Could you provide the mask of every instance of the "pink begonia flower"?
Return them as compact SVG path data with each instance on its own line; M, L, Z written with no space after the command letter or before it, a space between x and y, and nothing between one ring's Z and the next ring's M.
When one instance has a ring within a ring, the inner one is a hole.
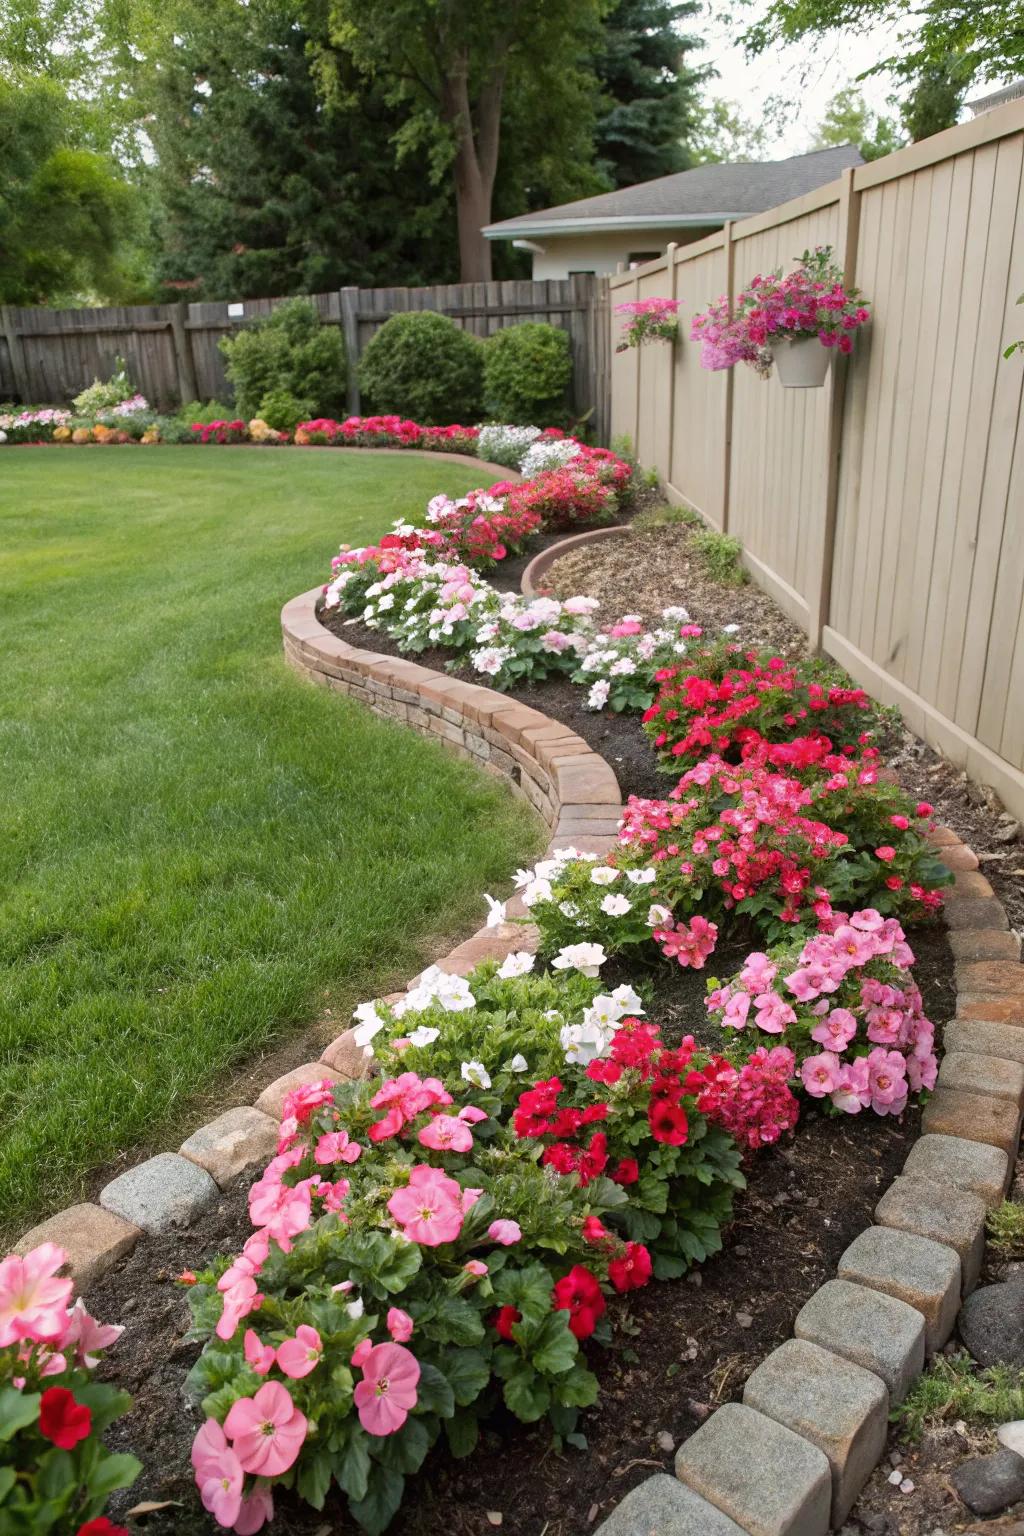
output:
M391 1138L399 1134L406 1122L399 1105L392 1105L382 1120L375 1122L369 1126L367 1133L370 1140L375 1144Z
M888 845L883 845L874 850L876 857L880 860L886 863L892 862L896 856L896 850L892 847Z
M783 1033L787 1024L795 1022L796 1015L793 1009L776 992L770 991L755 998L756 1017L755 1021L758 1028L767 1033L776 1034Z
M441 1114L433 1118L418 1134L418 1139L421 1144L433 1150L444 1152L465 1152L473 1147L473 1137L467 1122L460 1117Z
M870 1103L867 1057L859 1056L850 1061L842 1064L835 1089L832 1094L832 1102L835 1108L845 1113L851 1114L858 1113Z
M257 1480L249 1494L243 1498L239 1515L234 1524L233 1529L237 1536L252 1536L273 1519L274 1509L271 1488L265 1481Z
M412 1169L408 1186L396 1190L388 1202L388 1210L403 1229L406 1237L425 1246L435 1246L455 1240L461 1231L463 1215L462 1194L459 1185L440 1170L421 1164Z
M257 1375L266 1375L273 1365L276 1357L276 1352L273 1346L263 1343L253 1329L247 1329L244 1338L244 1355L247 1362Z
M868 1039L877 1044L892 1045L899 1043L903 1029L904 1017L902 1011L896 1008L871 1008L866 1015Z
M104 1350L112 1345L124 1331L123 1326L101 1324L89 1314L80 1296L70 1312L70 1325L62 1343L62 1348L67 1349L72 1343L75 1347L75 1364L81 1368L92 1369L99 1363L99 1355L93 1352Z
M458 1118L470 1124L475 1124L480 1122L489 1118L486 1112L476 1106L468 1105L460 1109Z
M224 1451L227 1447L227 1440L222 1427L214 1418L207 1418L195 1435L191 1451L191 1462L198 1479L212 1468L216 1468Z
M420 1366L414 1355L400 1344L384 1343L372 1348L362 1361L363 1379L355 1387L353 1397L362 1427L371 1435L386 1436L400 1430L418 1399L417 1388L420 1376Z
M254 1226L265 1228L269 1236L275 1240L284 1252L290 1252L292 1238L308 1228L311 1220L311 1180L306 1180L292 1188L269 1178L266 1172L261 1180L252 1186L249 1193L250 1218Z
M233 1527L241 1511L244 1472L237 1455L230 1446L225 1446L218 1459L216 1465L208 1464L203 1474L196 1477L203 1507L213 1515L218 1524L224 1527Z
M481 1278L488 1273L488 1268L487 1264L479 1260L469 1260L463 1266L463 1271L477 1278Z
M872 935L858 930L851 925L843 924L833 934L833 943L849 960L850 964L859 966L864 964L874 956L876 950Z
M411 1337L414 1330L413 1320L409 1314L402 1309L392 1306L387 1313L387 1328L393 1340L397 1343L404 1343Z
M927 1051L919 1055L915 1047L915 1052L905 1059L907 1077L911 1087L916 1092L933 1089L937 1078L938 1065L937 1058L933 1052Z
M784 979L787 987L799 1001L803 1002L815 1000L821 992L820 977L809 968L799 968L790 975Z
M495 1242L504 1246L510 1246L520 1242L522 1235L521 1229L517 1221L506 1219L500 1219L491 1223L488 1229L488 1236Z
M867 1061L871 1108L879 1115L900 1114L905 1107L908 1095L906 1060L898 1050L887 1051L882 1047L878 1047L867 1055Z
M778 968L764 952L754 952L749 953L739 978L743 985L752 992L764 992L770 988L776 977Z
M282 1372L290 1378L297 1379L310 1374L319 1362L322 1354L322 1343L319 1333L312 1327L304 1324L299 1326L294 1337L285 1339L277 1348L277 1363Z
M340 1131L323 1133L317 1141L314 1156L315 1162L320 1165L326 1165L339 1161L349 1164L353 1163L360 1157L362 1149L360 1143L351 1141L347 1132L341 1129Z
M800 1068L800 1075L805 1089L812 1097L823 1097L834 1092L838 1086L841 1069L839 1058L832 1052L823 1052L805 1059Z
M294 1403L286 1388L278 1382L265 1382L253 1397L240 1399L233 1404L224 1423L224 1429L244 1470L261 1476L274 1477L288 1470L296 1460L307 1434L307 1420Z
M869 932L877 932L883 928L885 921L876 909L868 908L852 914L849 920L851 926Z
M330 1080L324 1079L319 1082L301 1085L287 1094L282 1107L282 1121L292 1118L297 1119L300 1124L308 1120L316 1109L333 1102L333 1085Z
M834 1009L820 1020L811 1031L811 1038L829 1051L841 1053L857 1033L857 1019L848 1009Z
M260 1307L264 1297L257 1289L256 1281L251 1278L243 1278L224 1293L223 1309L215 1329L216 1336L225 1341L233 1337L241 1320Z
M467 1188L461 1191L461 1209L464 1214L468 1213L482 1196L484 1192L482 1188Z
M722 1026L738 1030L745 1028L748 1018L751 1000L749 995L743 990L728 997L723 1013L722 1020Z
M11 1255L0 1262L0 1348L27 1339L40 1343L54 1343L62 1341L69 1323L68 1307L73 1287L71 1279L57 1278L57 1271L68 1262L68 1254L54 1243L43 1243L23 1257Z

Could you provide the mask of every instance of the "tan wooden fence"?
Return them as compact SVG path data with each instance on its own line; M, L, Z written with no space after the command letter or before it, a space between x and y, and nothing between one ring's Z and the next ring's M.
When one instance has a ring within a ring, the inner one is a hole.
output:
M231 398L218 342L255 316L269 312L278 299L62 310L0 307L0 400L64 405L95 378L108 378L118 355L126 360L130 376L148 400L165 410L192 399ZM606 281L586 274L563 280L514 280L415 288L344 289L312 296L324 322L342 326L349 360L349 412L359 413L360 399L355 366L370 337L393 313L435 309L481 338L522 321L546 321L569 331L574 365L573 408L580 416L589 412L602 441L608 432L609 377Z
M1024 102L1016 101L881 160L846 172L841 180L611 280L611 305L652 296L678 297L684 338L693 312L815 245L831 244L872 305L873 317L848 360L836 359L823 390L788 390L742 366L721 374L700 369L698 344L685 340L612 355L612 432L630 435L643 465L658 468L672 501L690 503L712 526L740 537L751 573L806 630L813 646L832 656L883 701L899 705L910 727L997 791L1017 816L1024 817L1024 354L1003 360L1003 349L1024 333L1024 309L1014 305L1024 290Z

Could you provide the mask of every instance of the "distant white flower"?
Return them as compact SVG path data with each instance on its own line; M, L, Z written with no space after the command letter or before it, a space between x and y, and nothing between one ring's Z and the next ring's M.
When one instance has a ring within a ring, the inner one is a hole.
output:
M592 883L601 886L606 886L611 884L619 877L620 871L610 866L603 865L594 867L590 872L590 879Z
M562 605L564 612L576 616L584 616L595 612L600 606L599 600L588 596L576 595L565 600Z
M570 901L566 900L559 903L559 911L566 917L571 920L576 919L579 915L579 909L578 905Z
M610 673L614 676L626 676L635 674L637 669L634 661L628 657L621 657L610 667Z
M474 1060L467 1062L462 1062L460 1070L461 1076L465 1081L483 1089L491 1087L491 1079L485 1068L481 1062Z
M727 634L734 634L739 632L740 627L737 623L734 623L723 626L722 633Z
M671 622L685 623L689 622L690 616L687 609L682 606L671 606L661 609L662 617Z
M506 904L496 900L490 895L485 893L484 898L488 905L488 914L485 926L489 929L500 926L505 922L506 912Z
M528 1064L526 1058L521 1053L517 1053L508 1064L508 1070L513 1073L520 1073L525 1072L528 1068Z
M440 1030L429 1026L421 1025L411 1032L408 1038L413 1046L419 1048L427 1046L439 1038Z
M358 1025L353 1032L353 1038L356 1044L361 1047L366 1047L384 1026L384 1021L378 1013L376 1000L359 1004L353 1013L353 1017L359 1021Z
M603 679L594 683L588 692L587 703L589 708L597 710L603 709L608 699L610 692L610 685L608 681Z
M348 1315L351 1319L356 1320L360 1319L364 1313L364 1304L361 1297L357 1297L356 1299L346 1305L346 1310Z
M601 909L607 916L623 916L632 910L632 903L624 896L620 894L608 894L601 900Z
M524 952L513 952L506 956L498 970L497 976L502 979L513 979L527 974L533 970L535 963L535 958L533 953Z
M545 879L536 879L522 893L523 904L528 908L541 901L550 900L553 894L550 882Z
M656 871L651 867L647 866L642 868L626 870L626 876L629 881L636 885L646 885L654 882L656 878Z
M615 1027L623 1016L624 1010L612 995L600 995L595 997L590 1007L584 1011L583 1020L586 1024L599 1026L603 1029L611 1029Z
M601 966L608 960L603 947L598 943L584 942L563 947L551 963L553 969L565 970L574 969L587 977L597 977Z
M671 909L659 904L653 904L649 910L646 922L647 926L654 928L664 926L670 922L672 917Z

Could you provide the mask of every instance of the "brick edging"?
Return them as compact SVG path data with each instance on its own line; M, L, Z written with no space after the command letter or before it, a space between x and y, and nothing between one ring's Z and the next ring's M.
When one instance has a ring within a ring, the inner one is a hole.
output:
M759 1363L746 1382L741 1403L725 1403L677 1449L674 1476L659 1472L634 1488L597 1529L594 1536L636 1536L654 1529L661 1536L819 1536L842 1525L886 1448L889 1412L952 1333L963 1296L973 1289L982 1267L986 1212L1005 1198L1019 1144L1024 1097L1024 967L1019 963L1020 945L989 882L978 871L978 858L949 828L939 827L930 835L941 859L956 876L944 908L955 962L956 1014L945 1030L943 1064L903 1170L875 1206L875 1225L865 1229L841 1255L836 1273L801 1307L790 1338Z
M613 526L593 529L577 534L568 536L536 554L523 571L521 579L521 589L524 595L531 598L541 595L543 579L553 564L564 555L579 547L611 537L632 533L629 524L618 524Z
M311 681L365 702L377 715L405 723L508 782L546 820L550 833L549 851L570 844L586 852L603 853L614 845L623 804L614 771L583 739L556 720L484 686L463 682L415 663L352 647L321 625L315 611L323 589L317 587L287 602L280 617L287 663ZM20 1254L47 1240L68 1251L70 1273L83 1291L129 1251L143 1235L190 1224L246 1169L264 1164L275 1152L281 1109L287 1093L304 1082L365 1076L369 1067L349 1028L325 1048L319 1061L303 1064L266 1086L253 1105L232 1107L187 1138L177 1153L164 1152L125 1172L103 1188L96 1203L85 1202L68 1208L26 1232L13 1247ZM484 959L502 959L513 950L536 948L537 934L532 925L509 921L479 930L434 963L451 973L467 974ZM527 916L520 897L506 903L509 918Z

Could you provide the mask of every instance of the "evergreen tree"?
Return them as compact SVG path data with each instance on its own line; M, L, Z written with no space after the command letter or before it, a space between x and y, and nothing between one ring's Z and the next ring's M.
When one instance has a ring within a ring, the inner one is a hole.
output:
M810 148L815 149L854 143L866 161L877 159L901 147L905 141L894 119L871 112L862 92L853 85L838 92L830 101Z
M628 186L687 168L694 161L688 149L700 119L699 88L709 71L689 65L687 56L700 46L699 39L682 30L701 12L697 0L672 3L668 0L619 0L605 18L603 44L595 60L595 70L603 95L594 135L599 167L613 187Z

